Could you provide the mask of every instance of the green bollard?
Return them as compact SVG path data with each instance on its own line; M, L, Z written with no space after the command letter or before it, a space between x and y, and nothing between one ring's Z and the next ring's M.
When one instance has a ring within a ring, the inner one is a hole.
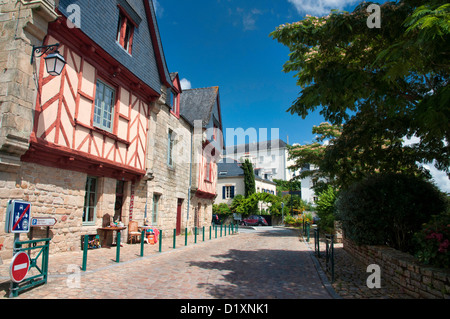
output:
M162 252L162 230L160 230L159 237L159 252Z
M144 255L144 246L145 240L144 242L145 236L145 232L147 231L143 230L141 234L141 249L140 256L143 257Z
M116 245L116 262L119 263L120 261L120 253L121 237L121 232L119 231L117 232Z
M217 226L213 227L215 228L215 237L217 240Z
M222 229L223 229L222 225L220 225L220 237L222 237Z
M173 249L176 249L176 229L174 229L173 234Z
M210 225L209 228L209 240L211 240L212 232L211 234L212 229Z
M86 271L87 267L87 262L88 244L89 236L85 234L84 239L83 254L82 271Z
M188 244L188 230L189 229L185 228L185 246L189 245Z
M197 242L197 227L195 227L194 232L195 232L194 235L195 241L195 245Z
M205 226L203 226L203 230L202 228L203 234L202 233L203 236L203 243L205 240Z

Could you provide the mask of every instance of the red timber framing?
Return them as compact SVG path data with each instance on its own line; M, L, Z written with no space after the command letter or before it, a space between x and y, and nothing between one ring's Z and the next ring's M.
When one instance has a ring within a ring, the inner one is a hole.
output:
M43 58L35 62L40 64L34 126L30 139L30 150L22 157L23 161L36 163L47 166L73 170L95 175L130 181L137 181L145 175L149 117L152 104L160 95L141 81L77 29L67 29L65 20L62 18L49 26L49 32L44 42L46 44L61 43L59 50L68 63L60 77L55 77L47 74ZM113 125L110 132L95 126L93 122L96 99L96 89L98 80L114 90L114 106L112 116Z

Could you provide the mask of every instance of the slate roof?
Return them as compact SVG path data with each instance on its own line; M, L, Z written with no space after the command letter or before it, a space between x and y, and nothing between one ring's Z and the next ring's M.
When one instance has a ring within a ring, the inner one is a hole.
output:
M186 119L193 125L195 120L202 120L202 127L206 127L210 120L212 115L219 91L219 87L211 87L207 88L203 88L184 90L181 95L180 102L180 114Z
M73 4L80 6L81 16L81 31L110 55L156 92L160 92L162 83L171 83L170 78L165 59L154 9L153 0L110 0L106 1L92 0L60 0L58 10L67 17L71 16L72 11L68 12L67 7ZM121 46L116 43L117 31L119 15L119 3L135 21L138 25L134 33L132 55L129 55ZM157 43L152 43L152 32L148 25L152 25L156 35ZM148 17L146 11L146 2L148 2L150 7L151 17ZM160 58L162 62L157 62L156 53ZM159 69L162 64L163 70Z
M219 162L218 165L218 170L219 178L228 177L233 177L244 176L244 172L240 165L236 162L230 163Z
M250 143L232 146L226 148L226 154L243 153L248 153L252 151L267 150L269 150L279 148L284 148L288 145L284 141L280 139L275 139L277 140L258 142L260 143Z
M218 178L237 177L244 177L244 172L242 168L241 169L241 164L235 161L231 163L232 159L230 159L226 160L224 157L218 164ZM255 176L255 180L259 180L268 183L272 183L270 184L276 185L276 183L270 180L262 178L256 175Z

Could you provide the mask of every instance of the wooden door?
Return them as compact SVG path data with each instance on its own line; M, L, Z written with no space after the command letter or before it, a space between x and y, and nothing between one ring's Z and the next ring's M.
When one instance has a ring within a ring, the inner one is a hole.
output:
M181 234L181 229L182 211L182 207L183 201L182 199L178 199L177 212L176 229L176 234L177 236Z

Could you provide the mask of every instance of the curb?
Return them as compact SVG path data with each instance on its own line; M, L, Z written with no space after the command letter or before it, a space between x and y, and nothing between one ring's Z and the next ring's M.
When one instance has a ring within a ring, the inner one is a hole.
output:
M322 283L327 290L330 295L333 299L344 299L339 295L338 295L332 286L323 270L322 269L319 263L319 262L314 254L314 252L311 248L309 243L307 242L306 241L304 237L302 235L302 239L305 244L308 248L310 255L311 258L322 282Z

